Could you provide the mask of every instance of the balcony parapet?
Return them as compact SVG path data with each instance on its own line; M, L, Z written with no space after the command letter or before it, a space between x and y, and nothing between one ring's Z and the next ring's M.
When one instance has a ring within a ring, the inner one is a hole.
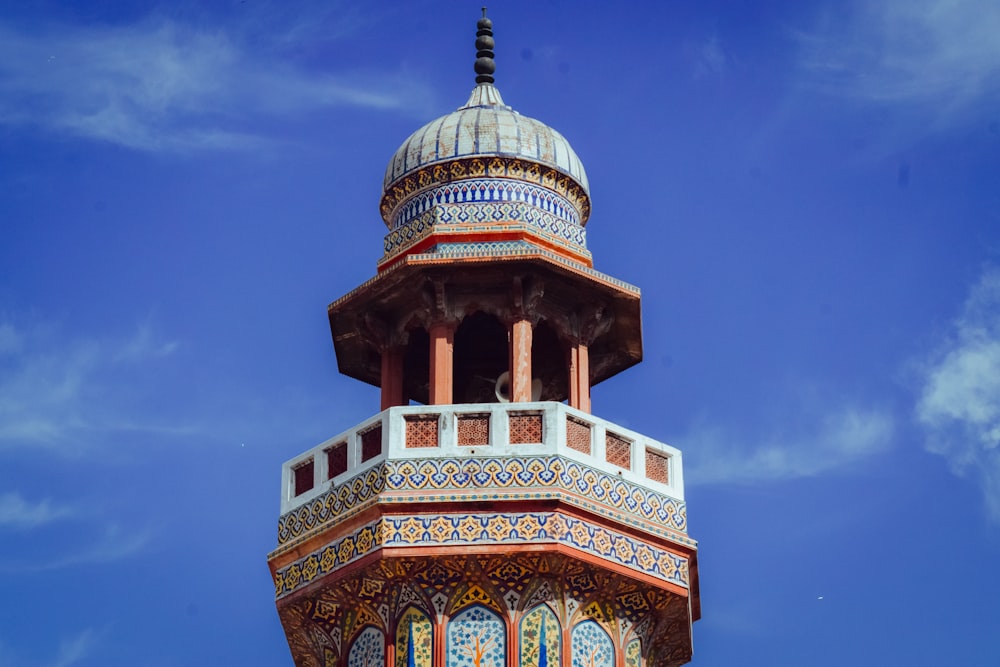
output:
M347 518L375 502L433 502L561 498L590 511L691 546L695 544L687 538L681 452L675 448L558 402L392 407L284 463L282 477L282 514L279 524L279 551L331 523Z

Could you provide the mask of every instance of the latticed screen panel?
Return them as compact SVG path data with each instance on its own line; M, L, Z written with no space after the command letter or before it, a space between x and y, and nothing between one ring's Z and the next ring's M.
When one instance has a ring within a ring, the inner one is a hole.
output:
M405 441L406 448L416 448L437 447L439 443L438 438L438 415L414 415L405 417L406 428Z
M586 454L591 454L591 426L587 423L572 417L568 417L566 428L566 443L569 448Z
M543 428L543 418L542 414L536 413L510 413L509 418L510 444L538 444L542 443Z
M328 478L331 479L347 471L348 464L347 455L347 441L336 443L332 448L326 449L328 469Z
M480 445L485 446L489 444L490 418L489 414L467 414L465 415L459 415L457 419L457 444L460 446L473 446Z
M379 423L378 425L364 432L360 435L361 439L361 461L364 462L380 455L382 446L382 427Z
M606 460L615 465L627 469L631 469L631 442L621 437L610 432L606 432Z
M667 456L651 450L646 450L646 475L649 479L669 485L669 456Z

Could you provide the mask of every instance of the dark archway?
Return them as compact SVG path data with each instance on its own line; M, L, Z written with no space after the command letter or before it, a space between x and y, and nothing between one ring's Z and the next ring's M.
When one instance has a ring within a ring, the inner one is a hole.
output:
M403 393L404 405L411 400L427 405L429 398L430 339L427 331L422 327L417 327L408 330L408 338L403 361Z
M542 381L542 391L540 400L551 401L563 401L568 395L568 385L566 352L555 331L546 321L542 320L533 330L532 339L532 377Z
M454 341L454 356L453 387L455 403L476 403L497 402L494 392L496 380L509 366L508 337L507 329L499 319L492 315L478 311L465 317L455 332Z

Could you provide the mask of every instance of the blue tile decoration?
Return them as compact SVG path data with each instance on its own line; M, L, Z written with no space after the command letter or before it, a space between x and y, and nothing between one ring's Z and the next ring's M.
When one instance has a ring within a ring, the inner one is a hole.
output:
M396 667L432 667L433 641L433 626L428 616L422 610L410 605L401 616L397 624L396 638L395 663Z
M572 667L614 667L614 648L610 637L604 629L596 622L592 620L586 620L576 625L572 630L571 637Z
M520 660L519 665L526 667L561 667L561 627L555 614L547 604L540 604L522 617L519 624L520 640Z
M503 621L494 613L481 605L477 605L464 610L449 621L447 628L446 667L505 667L506 641Z
M558 194L578 213L580 225L584 225L589 217L591 206L588 191L577 179L558 168L550 167L509 156L493 156L486 158L478 157L450 159L443 163L425 166L414 172L406 174L385 187L380 205L380 213L390 230L402 221L397 221L397 211L406 207L411 198L422 196L426 190L448 184L459 184L467 180L486 179L494 183L529 184L540 186L546 191Z
M384 653L385 649L383 634L375 628L369 626L358 635L352 644L348 656L347 667L384 667Z
M627 644L625 650L625 667L642 667L642 661L640 639L634 639Z
M502 202L522 204L523 208L492 209L499 210L522 211L521 215L546 213L554 218L582 229L579 211L564 196L535 184L505 179L468 179L460 181L442 184L411 196L394 211L391 229L396 230L435 207L447 207L442 222L449 222L458 211L469 210L469 204L497 203ZM489 215L477 214L481 220L490 220Z
M394 257L433 233L467 233L500 232L520 229L538 234L548 241L563 246L576 253L590 256L586 248L586 229L578 224L523 202L497 202L493 203L459 204L435 204L415 215L389 232L384 238L382 263Z
M647 489L573 460L558 456L522 456L518 457L483 457L392 460L368 470L332 488L324 494L280 517L278 531L279 545L284 545L336 520L343 520L376 502L411 502L419 496L420 502L446 502L450 500L516 500L526 498L559 498L575 505L676 541L693 545L693 541L682 539L687 527L686 502Z
M412 516L384 516L275 571L276 596L280 599L318 578L385 547L472 545L561 544L584 551L607 561L682 587L688 587L689 561L684 557L620 532L557 512L423 514Z

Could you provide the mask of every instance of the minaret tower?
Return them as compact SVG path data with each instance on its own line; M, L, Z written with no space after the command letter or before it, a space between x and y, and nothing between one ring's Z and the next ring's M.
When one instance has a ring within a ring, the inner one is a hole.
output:
M562 134L507 107L496 87L492 24L483 11L476 33L476 85L464 106L414 131L389 160L379 209L388 229L375 276L328 306L330 324L340 372L381 388L381 412L283 464L279 547L269 555L279 614L297 667L661 667L685 664L692 654L691 625L700 615L695 542L688 537L680 450L591 415L590 387L641 361L640 290L594 269L584 230L590 214L589 186L583 165Z

